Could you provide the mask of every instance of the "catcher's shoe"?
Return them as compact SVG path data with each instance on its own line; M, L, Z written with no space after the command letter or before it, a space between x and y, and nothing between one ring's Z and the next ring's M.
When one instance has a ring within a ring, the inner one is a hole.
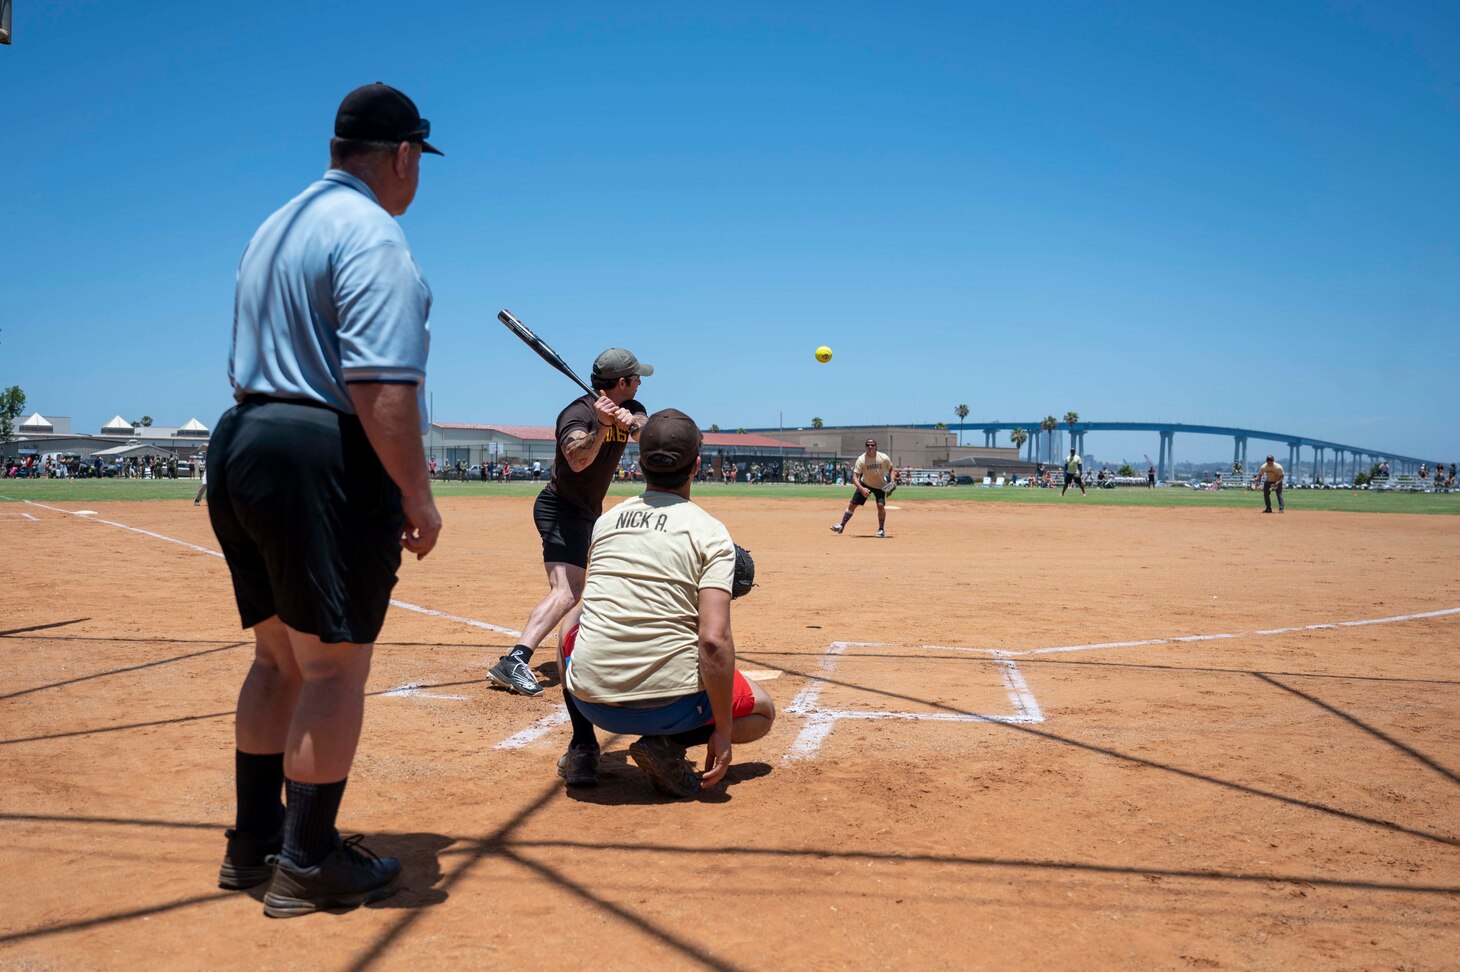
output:
M648 774L655 788L666 795L682 798L693 796L699 792L701 780L692 763L685 758L686 748L665 736L644 736L629 746L629 753L637 765Z
M543 690L531 669L525 662L515 656L509 654L501 657L497 663L486 673L490 680L512 691L528 696L537 696L542 694Z
M830 527L831 531L837 534L841 534L843 531L843 524L834 524Z
M241 890L253 887L271 879L274 874L273 857L281 851L283 837L282 830L269 839L258 839L230 828L225 831L227 846L219 874L218 887L228 890Z
M264 898L264 912L268 917L281 918L295 917L330 907L355 907L389 897L398 890L401 874L400 862L394 858L380 858L361 845L362 836L357 835L337 843L328 856L312 867L302 869L283 856L276 857L274 880Z
M881 538L885 538L885 532L883 529L879 528L876 534L876 537Z
M598 770L600 759L600 751L598 747L584 744L571 744L557 762L557 774L566 781L566 785L571 787L582 786L596 786L598 782Z

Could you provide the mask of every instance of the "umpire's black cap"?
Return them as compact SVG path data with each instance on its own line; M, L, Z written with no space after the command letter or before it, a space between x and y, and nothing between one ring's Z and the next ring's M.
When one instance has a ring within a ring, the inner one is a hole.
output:
M663 474L678 472L690 466L699 454L702 435L696 423L687 415L676 409L669 408L658 411L649 417L639 437L641 462L646 470Z
M386 142L418 142L424 152L440 155L445 155L426 141L431 131L430 122L421 117L414 102L402 92L381 82L357 87L344 97L337 112L334 135L338 138Z

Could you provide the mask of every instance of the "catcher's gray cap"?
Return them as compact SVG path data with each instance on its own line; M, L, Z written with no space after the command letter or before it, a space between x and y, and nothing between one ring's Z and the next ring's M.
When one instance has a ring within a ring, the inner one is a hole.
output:
M694 421L681 411L671 408L658 411L649 417L639 437L641 463L647 469L657 473L675 473L691 465L699 454L702 435Z
M621 348L611 348L602 352L596 359L591 373L597 377L613 381L632 375L649 376L653 374L654 370L652 365L641 363L632 352Z

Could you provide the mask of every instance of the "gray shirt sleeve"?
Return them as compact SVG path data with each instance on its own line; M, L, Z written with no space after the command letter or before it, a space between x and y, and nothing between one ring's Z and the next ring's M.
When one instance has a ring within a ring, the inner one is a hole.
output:
M377 382L424 383L429 344L430 291L406 246L393 242L382 242L343 256L333 275L334 297L339 319L339 342L342 369L346 382Z

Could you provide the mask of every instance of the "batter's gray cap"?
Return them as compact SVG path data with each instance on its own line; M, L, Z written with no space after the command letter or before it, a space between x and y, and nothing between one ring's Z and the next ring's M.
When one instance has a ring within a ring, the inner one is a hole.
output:
M650 376L654 371L653 366L639 361L632 352L621 348L611 348L602 352L594 362L592 373L596 377L612 381L633 375Z

